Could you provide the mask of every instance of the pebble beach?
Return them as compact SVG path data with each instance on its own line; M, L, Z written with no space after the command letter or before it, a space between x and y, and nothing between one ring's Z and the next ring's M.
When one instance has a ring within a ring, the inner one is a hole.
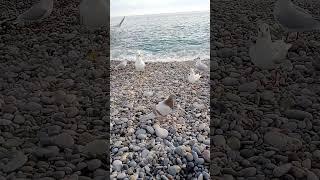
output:
M251 41L257 36L257 21L261 20L271 26L272 39L277 40L287 36L274 20L272 12L275 1L258 1L242 0L240 1L217 1L211 2L211 71L210 75L211 95L211 166L211 174L214 179L228 180L269 179L297 179L318 180L320 176L320 133L319 112L320 108L319 97L320 92L319 77L319 33L313 32L299 34L299 38L296 42L294 36L290 38L293 45L289 50L287 58L280 63L276 70L260 70L252 64L248 52ZM293 1L296 5L309 10L312 14L317 15L320 3L315 1ZM277 85L275 75L277 69L280 74L279 82Z
M124 69L111 71L110 95L111 99L110 104L111 125L110 134L111 179L166 179L209 179L210 145L210 141L209 137L210 131L209 125L210 121L209 92L209 72L196 72L202 75L199 82L193 86L188 83L187 78L190 68L194 68L195 61L171 62L146 62L146 70L142 73L136 72L134 68L134 62L129 61L127 66ZM171 94L176 94L176 103L173 113L163 118L159 119L158 118L146 120L142 118L152 112L152 108L159 102L166 98ZM116 61L111 61L111 70L120 62ZM204 61L204 63L209 64L209 60ZM155 127L154 124L158 124L161 127Z

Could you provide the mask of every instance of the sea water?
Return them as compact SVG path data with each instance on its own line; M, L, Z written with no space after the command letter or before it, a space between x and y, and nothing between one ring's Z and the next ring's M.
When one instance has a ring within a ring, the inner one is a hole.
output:
M127 16L120 28L114 26L120 23L123 17L111 17L110 39L111 53L111 60L121 60L126 59L133 62L136 58L137 52L140 51L144 61L162 62L179 61L185 61L192 60L199 56L202 59L210 59L210 12L186 12L184 13L177 13L165 14L149 15Z

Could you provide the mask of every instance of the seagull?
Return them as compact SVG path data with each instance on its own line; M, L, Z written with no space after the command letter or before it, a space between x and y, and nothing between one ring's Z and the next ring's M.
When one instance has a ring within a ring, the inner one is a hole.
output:
M125 17L126 16L124 16L120 23L114 27L119 27L119 29L124 21Z
M288 38L289 32L297 32L297 35L296 39L298 39L298 33L301 32L311 31L318 30L320 29L320 17L317 17L312 15L304 9L301 8L292 3L291 0L279 0L275 3L274 10L274 17L277 22L282 26L282 28L288 32L287 38Z
M153 111L153 113L154 113L159 116L165 116L171 113L173 110L175 102L175 95L170 95L168 98L163 101L159 102L155 107Z
M19 15L16 21L18 23L22 23L26 22L28 23L32 22L39 21L48 17L51 13L53 9L53 0L40 0L39 2L35 4L29 9L23 13L24 14Z
M208 70L208 66L201 62L201 60L199 57L195 59L196 61L196 68L201 71L205 71Z
M157 118L163 118L173 112L173 111L175 104L175 95L170 95L168 98L160 102L153 108L152 113L149 114L141 118L141 120L147 120Z
M79 7L80 15L80 24L86 26L88 29L93 30L99 28L103 26L108 26L109 24L109 12L107 2L106 0L82 0Z
M141 73L145 70L145 63L141 58L141 54L139 50L138 52L135 63L135 70L139 72L140 77L138 78L139 80L138 84L139 84L143 83L140 81L141 77Z
M268 24L264 23L260 23L258 26L258 36L255 44L251 45L249 49L249 55L254 65L262 69L266 69L270 70L276 68L278 63L279 63L286 58L287 53L289 49L292 45L290 44L285 43L283 39L279 40L273 42L271 38L270 31L270 27ZM279 73L276 71L275 85L278 85L279 81Z
M136 71L137 71L141 72L145 70L145 64L143 60L141 58L141 53L142 52L138 51L138 55L137 55L135 63L135 67Z
M116 66L115 68L116 70L121 69L125 67L126 67L127 63L127 60L125 60L123 61Z
M194 83L198 81L200 79L201 75L199 74L197 74L195 73L193 68L190 68L190 72L188 76L188 80L190 83Z

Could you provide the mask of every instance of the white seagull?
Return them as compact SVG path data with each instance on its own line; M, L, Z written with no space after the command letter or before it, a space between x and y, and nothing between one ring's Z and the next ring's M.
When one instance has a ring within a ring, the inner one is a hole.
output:
M141 59L141 55L140 51L138 51L138 55L137 55L135 63L135 67L136 71L137 71L141 72L145 70L145 62Z
M297 32L297 39L298 37L298 33L301 32L311 31L318 30L320 29L320 17L317 17L310 14L310 13L296 5L291 2L291 0L278 0L275 4L274 8L274 12L273 12L275 20L288 32Z
M173 112L173 111L175 104L175 95L170 95L168 98L160 102L153 108L153 112L141 118L141 120L147 120L157 118L163 118Z
M260 23L258 26L258 36L255 44L252 44L249 49L249 55L254 65L262 69L268 69L266 70L276 69L275 85L277 86L278 85L280 76L279 75L276 68L278 63L285 59L289 49L292 45L290 44L285 43L283 39L274 41L275 42L272 41L270 33L270 28L268 24L264 23Z
M249 49L249 53L251 60L253 64L262 69L273 69L276 67L276 63L286 58L287 53L289 49L292 45L286 43L282 40L272 41L270 33L270 28L268 24L264 23L260 23L258 26L258 36L255 44L251 45Z
M209 69L208 66L203 63L202 62L200 58L199 57L195 59L196 61L196 68L201 71L205 71Z
M109 25L109 9L106 0L82 0L79 7L80 15L80 23L85 26L89 29L92 30L105 26Z
M40 0L39 2L35 4L29 9L22 14L18 16L17 20L15 21L18 23L22 23L26 22L28 23L36 21L39 21L48 17L51 13L53 9L53 0Z
M195 73L193 68L190 68L190 72L188 76L188 80L190 83L194 83L198 81L200 79L201 75L199 74L197 74Z

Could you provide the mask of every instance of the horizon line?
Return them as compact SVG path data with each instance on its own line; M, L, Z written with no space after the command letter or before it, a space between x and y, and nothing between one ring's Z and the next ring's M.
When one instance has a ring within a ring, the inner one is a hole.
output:
M124 17L137 16L149 15L153 15L168 14L174 14L183 13L198 12L210 12L210 9L206 10L198 10L188 11L172 12L155 13L137 14L133 14L120 16L121 15L111 16L110 14L110 19L111 17L113 18L118 17L122 17L126 16Z

